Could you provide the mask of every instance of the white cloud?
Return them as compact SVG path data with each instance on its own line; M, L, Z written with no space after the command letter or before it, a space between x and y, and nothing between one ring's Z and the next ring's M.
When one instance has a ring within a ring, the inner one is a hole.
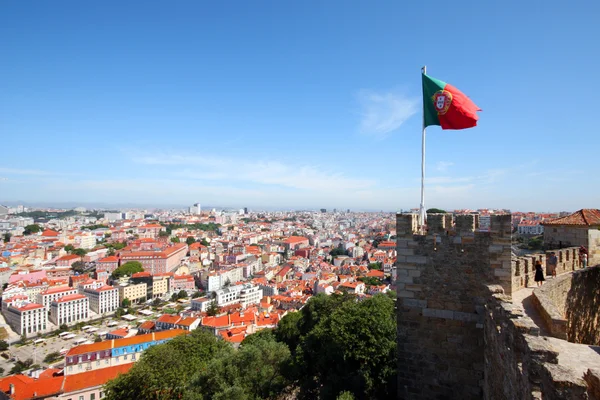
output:
M407 120L418 111L419 107L420 99L407 97L400 94L389 92L380 93L368 90L364 90L359 93L358 98L362 108L360 127L360 131L365 134L379 138L383 138L393 131L397 129Z
M11 174L18 175L25 175L42 176L51 175L54 173L47 171L31 169L22 169L8 168L0 167L0 173L7 174L7 175Z
M315 165L296 165L288 164L275 160L238 160L223 158L185 155L177 154L159 154L134 158L134 162L150 165L173 167L169 175L184 179L230 181L246 182L264 185L276 185L294 189L327 191L356 190L371 187L375 184L374 180L348 177L341 172L327 170Z
M442 172L442 173L447 171L449 167L453 166L454 164L453 162L439 161L436 165L435 169L440 172Z

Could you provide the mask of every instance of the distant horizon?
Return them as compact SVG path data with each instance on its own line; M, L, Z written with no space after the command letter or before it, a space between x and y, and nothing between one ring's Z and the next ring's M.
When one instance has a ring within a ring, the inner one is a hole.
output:
M47 209L56 209L71 210L78 207L86 208L86 210L98 210L102 211L113 210L123 211L128 210L185 210L193 205L179 205L175 204L169 205L158 205L127 203L92 203L68 202L4 202L0 201L0 205L11 207L15 207L21 205L28 208ZM377 213L379 212L390 213L406 212L419 207L405 208L395 210L361 209L354 209L346 207L341 208L337 207L327 208L327 207L313 208L306 207L304 208L252 208L248 207L248 212L278 212L287 211L292 212L313 211L317 212L322 208L326 209L329 212L333 212L334 208L338 212L345 212L349 209L352 212L362 212ZM587 207L583 207L571 210L540 210L514 210L507 208L497 207L499 208L490 207L468 208L470 207L456 208L428 207L426 209L437 208L446 211L451 211L467 209L478 210L478 209L509 210L512 214L513 212L558 213L571 213ZM201 205L202 211L207 211L212 209L237 211L244 208L244 206L223 206L207 205L206 207Z

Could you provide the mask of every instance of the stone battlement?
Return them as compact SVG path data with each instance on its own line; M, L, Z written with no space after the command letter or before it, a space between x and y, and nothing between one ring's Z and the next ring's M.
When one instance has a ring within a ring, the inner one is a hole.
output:
M397 214L396 223L397 277L398 399L499 399L536 398L542 394L549 399L568 398L584 398L588 391L595 394L597 372L590 370L583 381L583 371L568 372L566 380L564 368L557 360L559 351L549 348L544 350L544 339L538 338L539 328L528 318L517 318L508 302L515 291L534 283L534 263L538 258L545 265L545 254L513 258L511 246L511 214L490 216L490 226L480 230L478 215L429 214L427 232L420 232L417 214ZM556 249L558 260L557 274L579 268L578 248ZM589 307L584 310L578 324L593 311ZM555 346L571 345L581 346L551 338L558 341ZM572 309L582 309L583 296L579 296L580 301ZM580 325L576 333L588 333ZM560 328L570 334L570 326ZM501 386L504 379L509 387ZM562 392L572 397L561 397ZM584 345L581 352L590 349ZM532 370L523 371L526 366Z
M536 261L540 261L546 274L551 275L547 268L547 259L550 253L554 252L558 260L556 273L559 275L568 272L574 271L582 267L579 257L579 247L568 247L568 248L549 250L542 254L534 254L518 257L513 257L511 263L511 268L513 273L512 288L512 292L527 287L535 285L534 279L535 275L535 265Z

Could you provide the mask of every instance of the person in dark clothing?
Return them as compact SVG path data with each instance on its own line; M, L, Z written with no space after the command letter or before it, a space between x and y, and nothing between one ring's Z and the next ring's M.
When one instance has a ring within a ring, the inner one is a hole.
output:
M541 262L538 259L535 264L535 276L534 280L537 282L537 286L541 286L545 280L544 275L544 274Z

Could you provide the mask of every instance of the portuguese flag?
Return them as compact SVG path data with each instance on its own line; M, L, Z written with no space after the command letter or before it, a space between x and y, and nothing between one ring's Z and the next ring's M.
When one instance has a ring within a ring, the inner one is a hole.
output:
M435 125L440 125L444 130L447 129L459 130L473 127L477 125L478 116L476 112L481 110L465 95L459 90L453 86L437 79L431 77L423 73L422 75L423 95L424 119L424 127Z

